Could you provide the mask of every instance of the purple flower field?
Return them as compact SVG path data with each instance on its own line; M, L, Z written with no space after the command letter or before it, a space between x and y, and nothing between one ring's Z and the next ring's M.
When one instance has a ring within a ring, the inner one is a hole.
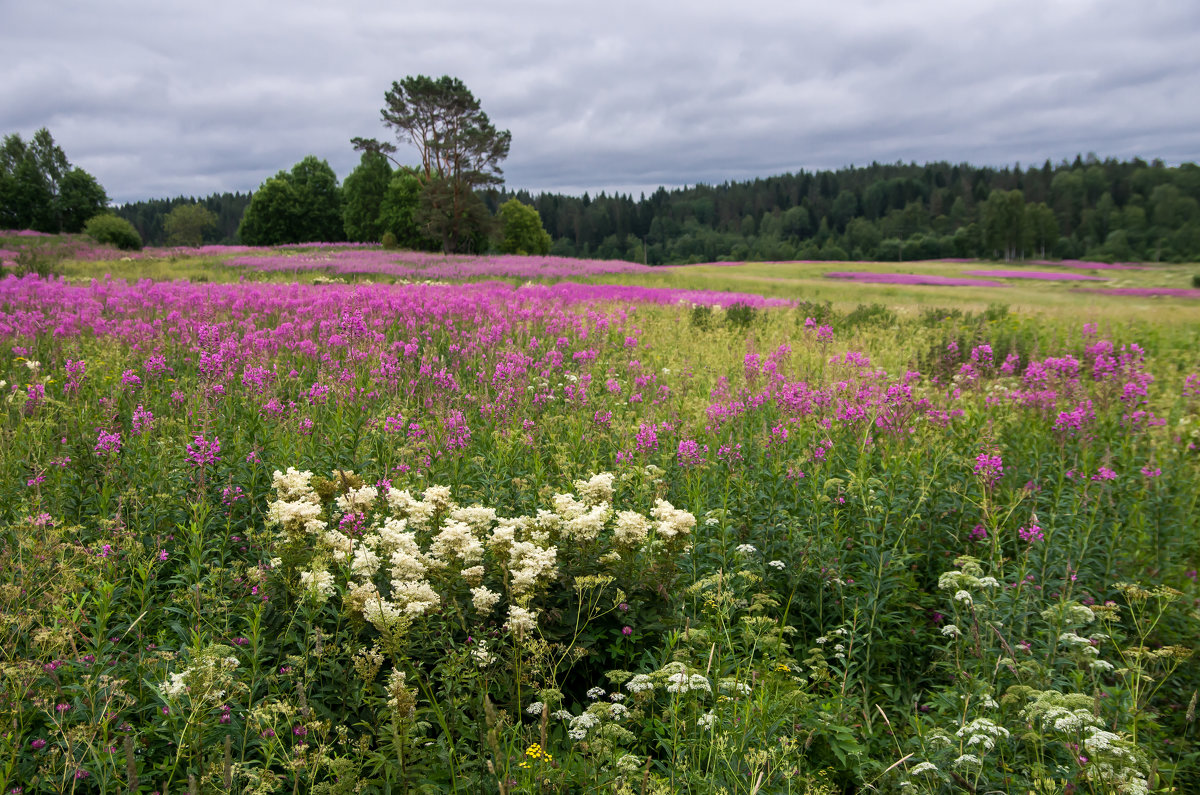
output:
M481 256L447 255L408 251L390 251L377 248L359 248L316 253L312 252L290 256L252 256L234 257L226 261L226 265L263 271L292 272L323 270L336 274L379 274L405 278L430 279L520 278L528 279L576 277L619 273L637 273L651 270L648 266L616 260L585 260L555 257L505 255Z
M1045 280L1056 281L1108 281L1105 277L1094 276L1082 274L1049 272L1041 271L1009 270L973 270L971 271L964 271L964 275L996 278Z
M1157 297L1200 298L1200 289L1188 288L1146 287L1148 288L1076 288L1072 292L1083 292L1107 295Z
M1069 260L1058 261L1046 260L1030 260L1028 264L1048 266L1057 266L1084 269L1107 270L1150 270L1149 266L1130 263L1108 263L1095 261Z
M1000 287L1005 287L1005 283L987 280L960 278L923 274L880 273L853 271L855 272L829 272L824 274L826 278L841 279L865 283L896 284L905 285L952 286Z

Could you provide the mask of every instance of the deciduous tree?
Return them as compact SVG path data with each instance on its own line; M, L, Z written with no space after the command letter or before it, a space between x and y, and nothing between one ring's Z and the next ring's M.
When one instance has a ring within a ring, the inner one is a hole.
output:
M502 238L500 248L503 253L545 255L549 252L552 241L548 233L544 230L541 219L536 209L514 198L502 204L499 211Z
M202 205L198 204L181 204L176 207L166 216L164 223L168 245L197 247L201 245L205 233L217 226L217 216Z

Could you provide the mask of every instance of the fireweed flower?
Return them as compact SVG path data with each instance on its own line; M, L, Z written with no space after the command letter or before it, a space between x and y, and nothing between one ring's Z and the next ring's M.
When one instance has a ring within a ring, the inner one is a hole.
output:
M1018 531L1018 535L1021 540L1031 545L1037 542L1044 540L1044 534L1042 528L1034 521L1029 526L1021 527Z
M135 436L139 436L152 428L154 421L154 415L150 411L145 409L140 403L133 413L131 421L132 429Z
M120 452L121 446L121 436L119 432L111 433L101 428L98 432L97 440L93 449L96 455L100 457L107 457L113 454Z
M186 460L198 468L220 461L220 440L215 435L211 442L207 441L203 435L196 435L192 443L188 444L186 448Z
M988 488L993 488L999 481L1003 473L1003 464L1001 456L984 452L977 456L974 471L981 479Z

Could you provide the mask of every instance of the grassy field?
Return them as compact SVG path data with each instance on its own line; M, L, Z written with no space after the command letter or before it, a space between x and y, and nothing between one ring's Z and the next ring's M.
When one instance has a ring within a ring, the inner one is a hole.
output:
M1140 793L1200 790L1195 728L1200 550L1200 300L1071 292L1076 282L1007 280L1002 288L859 284L824 278L824 272L870 270L958 277L973 269L1105 275L1103 286L1191 288L1192 267L1111 270L989 263L760 263L599 272L602 265L577 263L586 289L533 275L546 264L518 259L454 262L461 279L398 277L368 251L373 274L353 273L359 255L287 251L251 251L254 258L293 256L294 270L226 265L231 253L147 252L129 260L78 244L53 277L0 278L0 553L0 792L40 792Z

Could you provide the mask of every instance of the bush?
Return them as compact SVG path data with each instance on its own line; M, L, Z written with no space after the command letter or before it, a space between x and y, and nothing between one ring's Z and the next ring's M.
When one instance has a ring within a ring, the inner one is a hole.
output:
M543 228L540 216L536 209L521 202L514 198L506 202L499 208L499 216L502 229L502 237L500 245L501 252L509 254L528 255L545 255L549 253L552 242L550 236Z
M726 313L726 322L729 327L733 328L746 329L753 321L756 314L755 307L742 303L735 303L727 308Z
M397 236L390 230L383 233L381 242L384 249L392 250L398 248Z
M101 214L91 218L84 226L84 232L98 243L114 245L121 250L140 250L142 246L142 241L137 231L127 220L111 214Z
M1200 288L1200 274L1194 274L1192 277L1192 288Z
M897 319L896 314L883 305L876 302L870 305L859 304L856 309L849 313L843 321L847 328L853 328L859 326L874 326L887 327L895 324Z
M62 255L52 249L48 251L42 247L30 247L22 249L16 256L14 273L19 276L30 274L35 274L41 277L46 277L58 273L58 266L62 259Z

